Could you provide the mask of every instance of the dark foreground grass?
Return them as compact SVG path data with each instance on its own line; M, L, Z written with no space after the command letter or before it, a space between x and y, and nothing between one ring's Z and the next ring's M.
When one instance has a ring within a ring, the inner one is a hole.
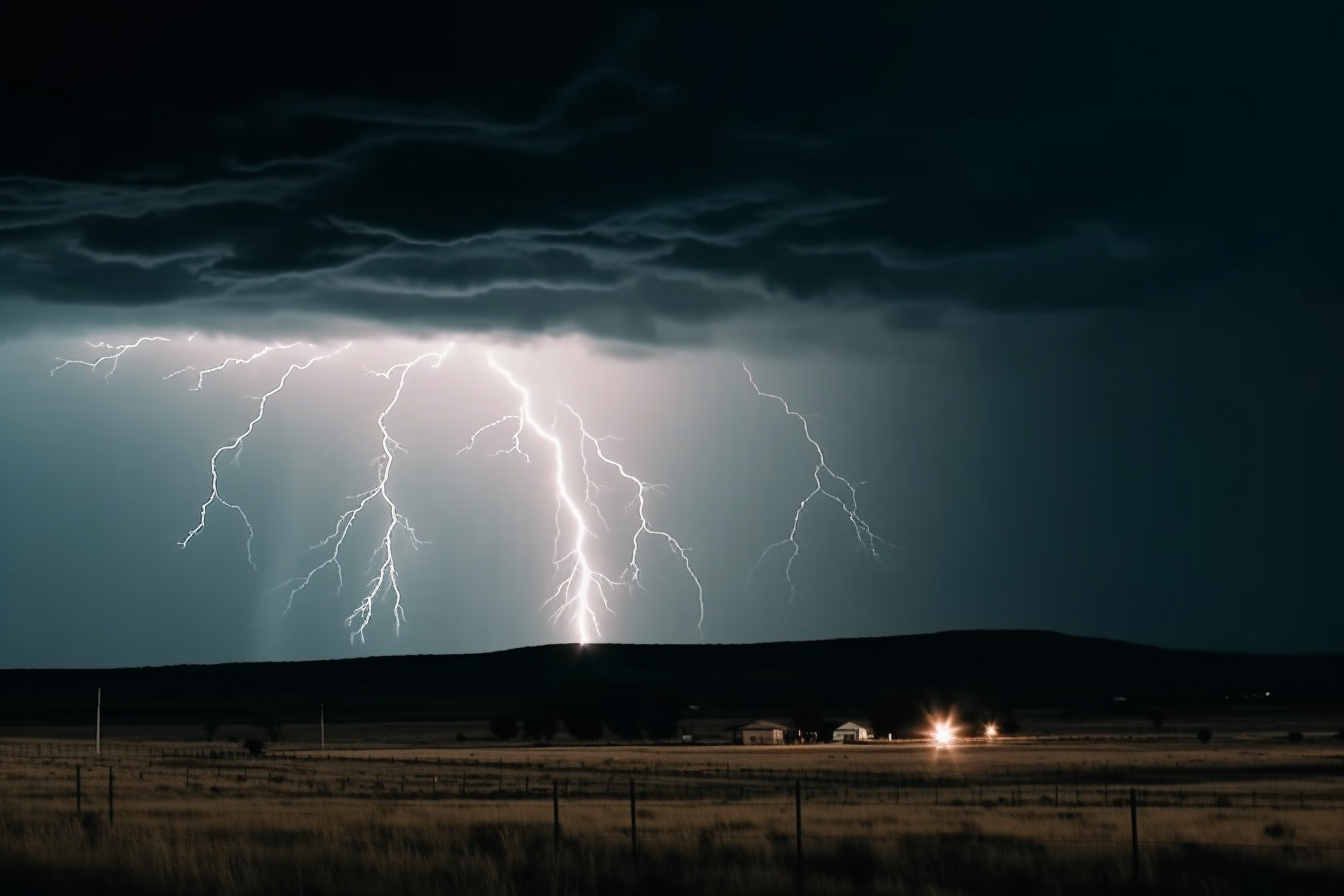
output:
M754 832L733 836L706 827L641 843L638 858L632 858L628 841L579 833L564 838L557 858L550 825L531 822L418 821L411 812L379 813L357 818L316 815L305 825L267 823L266 818L224 819L217 826L175 825L170 818L108 826L100 816L35 819L0 809L0 881L6 894L198 894L212 896L439 894L744 894L777 894L795 889L795 843L785 834ZM1338 855L1290 848L1240 849L1217 847L1145 846L1136 888L1128 844L1046 843L967 830L958 833L910 834L879 839L826 838L807 845L803 889L814 894L1131 894L1331 894L1344 892Z

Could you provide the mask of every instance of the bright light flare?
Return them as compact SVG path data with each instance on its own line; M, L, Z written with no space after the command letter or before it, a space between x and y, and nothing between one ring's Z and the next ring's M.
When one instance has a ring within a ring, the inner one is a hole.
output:
M985 738L991 740L995 739L999 733L998 727L995 723L992 722L985 724L984 733Z
M957 741L957 728L950 719L935 720L932 736L935 744L938 748L944 748L952 746Z

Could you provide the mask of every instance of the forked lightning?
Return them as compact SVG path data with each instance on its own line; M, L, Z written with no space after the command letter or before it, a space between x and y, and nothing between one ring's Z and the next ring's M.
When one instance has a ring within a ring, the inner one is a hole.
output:
M847 479L837 474L828 466L822 448L812 435L806 417L791 408L787 401L781 396L765 392L758 386L751 372L743 362L742 367L752 387L760 397L771 399L779 403L786 414L798 420L804 437L817 456L813 472L814 488L800 502L794 514L790 531L787 537L768 546L754 564L748 577L754 576L764 559L777 548L787 550L788 556L782 573L789 590L789 604L797 595L791 575L792 566L800 551L797 539L801 517L808 504L820 495L836 503L847 516L853 527L857 543L876 560L882 560L876 546L883 540L873 533L866 522L858 515L856 490ZM843 494L835 494L823 485L823 473L828 482L842 484Z
M660 537L680 556L696 589L699 612L696 632L702 632L704 613L703 588L690 563L686 549L669 533L649 527L645 509L645 495L662 487L642 481L603 453L600 439L591 435L577 411L569 403L560 403L578 422L580 437L578 449L584 493L581 503L570 490L564 443L552 428L545 427L535 415L531 392L491 352L487 362L521 398L517 413L507 414L477 429L458 453L470 452L483 434L506 423L514 424L508 446L491 454L517 454L529 463L531 459L522 446L523 435L529 432L549 445L554 461L553 483L556 503L556 530L553 554L559 582L544 605L554 604L552 619L557 621L569 613L581 644L602 636L597 604L610 611L609 592L618 587L640 585L640 570L637 562L641 535ZM629 506L638 516L639 524L632 537L630 558L625 568L615 577L599 571L589 555L589 539L596 537L584 511L584 505L608 528L593 494L601 490L589 472L587 448L591 444L597 457L634 486L637 494ZM569 540L562 546L566 531L561 519L568 520Z
M508 424L508 442L490 455L517 455L530 464L532 457L523 447L526 440L543 442L551 460L556 526L552 557L557 583L542 607L550 607L552 622L569 621L580 643L603 638L601 613L612 613L611 597L617 589L643 588L640 550L649 537L662 542L677 556L695 590L697 605L696 631L703 637L704 589L686 548L671 532L650 524L647 497L662 493L665 486L640 479L603 447L611 437L594 435L576 408L565 401L556 403L577 425L577 439L571 444L557 432L556 420L548 427L539 419L531 390L491 352L487 364L518 395L518 408L474 430L457 455L472 453L480 439ZM454 349L452 344L371 373L393 384L392 394L376 418L380 446L373 486L346 499L355 503L339 515L333 527L313 548L324 552L321 560L308 571L281 584L276 590L288 588L287 608L326 569L334 574L338 595L345 584L342 551L359 518L373 513L385 521L369 564L371 575L355 608L346 619L352 638L363 639L376 603L390 596L396 631L405 619L396 548L407 542L414 549L425 544L393 499L390 486L396 455L407 450L392 434L388 421L402 399L411 370L423 364L438 368ZM313 352L304 360L289 364L270 390L256 398L256 412L239 434L215 450L209 459L210 493L200 507L198 520L179 543L184 549L205 529L211 507L217 504L237 513L247 529L246 554L252 568L255 530L242 505L223 496L220 484L220 460L228 454L236 464L242 447L264 419L270 400L283 391L293 375L345 352L351 344L323 351L301 341L269 344L246 356L226 358L209 366L189 365L166 375L165 380L191 372L197 374L191 392L203 389L206 378L230 368L251 364L272 353L308 347ZM832 471L805 418L779 396L760 389L745 363L742 367L758 396L775 401L801 425L803 436L816 454L812 490L799 502L787 537L766 547L750 571L753 576L772 551L786 551L783 573L792 600L796 593L790 571L799 553L798 532L801 516L813 500L822 496L838 505L850 521L858 544L877 559L880 540L858 513L856 491L849 481ZM617 572L602 571L601 540L611 529L599 500L604 489L593 476L598 464L614 472L634 493L625 508L633 520L623 567ZM170 342L166 337L147 336L119 345L99 342L88 345L106 352L93 360L58 358L52 374L68 366L83 366L110 379L123 355L149 342ZM581 496L570 481L582 481Z
M433 358L432 368L438 368L454 347L450 345L440 351L425 353L410 361L395 365L384 371L369 371L374 375L397 383L392 397L377 418L377 426L381 435L381 453L374 460L377 472L375 485L364 492L348 497L357 503L339 516L333 530L313 548L331 548L330 555L302 576L290 580L280 586L293 585L289 593L287 609L297 594L306 588L321 570L332 567L336 573L338 595L344 584L340 553L346 539L360 515L371 503L379 502L386 511L387 524L369 565L377 569L367 584L358 606L346 619L346 625L352 629L351 638L364 639L364 633L371 619L375 601L390 594L394 600L393 613L395 629L399 632L401 623L405 620L394 542L397 533L401 531L414 549L423 545L409 521L398 509L389 492L388 485L396 453L406 450L389 432L386 420L400 401L410 369Z

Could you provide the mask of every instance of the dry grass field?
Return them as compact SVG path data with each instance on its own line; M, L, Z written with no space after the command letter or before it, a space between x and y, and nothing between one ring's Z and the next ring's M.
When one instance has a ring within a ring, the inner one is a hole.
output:
M329 729L327 750L317 749L317 731L295 726L261 758L247 756L228 740L205 744L197 731L106 730L100 759L90 743L49 732L0 732L0 878L7 893L111 892L228 894L537 893L771 893L798 887L797 791L801 792L801 885L809 893L1110 893L1115 892L1336 894L1344 890L1344 744L1323 727L1295 744L1276 731L1233 727L1206 746L1186 732L1076 729L941 748L914 742L776 747L498 744L476 730L425 725ZM1130 788L1137 800L1138 876L1134 876ZM76 812L76 766L83 793ZM114 779L109 818L108 771Z

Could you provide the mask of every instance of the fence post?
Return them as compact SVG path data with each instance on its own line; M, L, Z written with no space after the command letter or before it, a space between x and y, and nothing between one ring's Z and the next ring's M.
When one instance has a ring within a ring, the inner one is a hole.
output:
M797 888L801 891L803 887L803 856L802 833L801 796L801 782L796 779L795 784L796 845L795 875Z
M114 815L114 776L112 768L109 765L108 772L108 822L110 827L113 823Z
M82 815L82 770L81 766L77 764L75 769L76 773L76 802L77 816Z
M1131 829L1132 853L1132 867L1133 879L1137 883L1139 876L1139 854L1137 820L1137 799L1136 788L1130 787Z
M553 779L553 812L554 844L554 850L557 856L559 856L561 840L561 831L559 809L559 790L558 779Z
M632 777L629 782L630 813L631 829L631 855L632 861L637 861L637 819L635 785Z

